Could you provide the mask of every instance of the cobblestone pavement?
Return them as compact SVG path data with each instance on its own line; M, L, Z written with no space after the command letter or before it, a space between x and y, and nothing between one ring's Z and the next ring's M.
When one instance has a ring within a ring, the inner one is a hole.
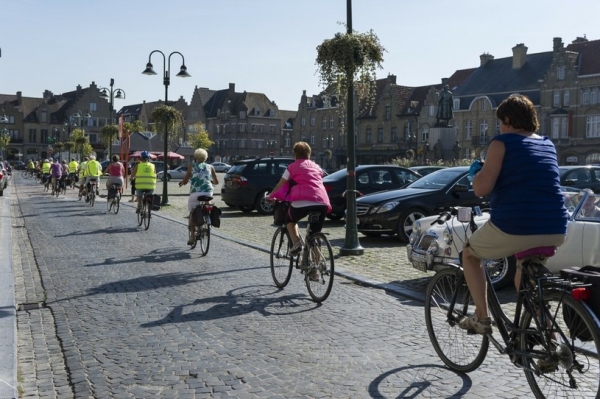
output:
M268 217L224 210L221 230L215 230L209 254L204 258L186 246L185 197L173 189L169 207L165 207L153 218L148 232L136 227L134 210L125 203L118 215L108 214L101 199L93 209L70 193L60 198L52 198L29 181L17 181L11 203L15 266L15 283L18 311L19 388L22 397L63 398L224 398L294 398L499 397L503 398L532 397L522 372L511 366L508 360L492 350L480 369L468 375L453 373L443 366L431 347L424 324L421 302L337 278L330 298L320 306L310 301L303 283L296 273L284 291L274 288L268 268L268 257L258 249L268 246L273 230ZM365 256L336 259L336 266L357 274L372 271L366 280L403 285L418 293L425 280L400 262L404 249L391 239L365 245ZM339 247L341 224L327 224L332 241ZM247 243L239 246L233 239Z

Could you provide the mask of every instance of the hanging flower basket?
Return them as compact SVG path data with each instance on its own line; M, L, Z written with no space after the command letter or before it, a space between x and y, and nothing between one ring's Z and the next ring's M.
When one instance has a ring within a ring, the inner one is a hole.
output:
M170 136L174 135L179 127L183 126L183 116L181 112L175 108L171 106L161 105L154 108L151 112L151 116L155 124L155 132L163 134L167 128Z

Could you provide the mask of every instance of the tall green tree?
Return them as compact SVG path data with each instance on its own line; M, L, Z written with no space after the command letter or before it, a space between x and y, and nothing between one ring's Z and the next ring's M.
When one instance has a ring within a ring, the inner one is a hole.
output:
M201 123L193 125L192 129L195 133L190 134L187 141L190 146L194 148L202 148L207 150L216 143L210 139L208 132Z

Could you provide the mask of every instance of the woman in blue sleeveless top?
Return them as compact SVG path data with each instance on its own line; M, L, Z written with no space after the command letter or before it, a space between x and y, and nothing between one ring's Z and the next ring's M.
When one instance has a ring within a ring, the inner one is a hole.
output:
M493 138L489 146L484 164L478 160L473 163L471 170L474 191L477 196L491 195L491 219L473 234L463 248L462 261L466 280L476 307L475 315L462 319L459 324L461 328L473 330L480 334L487 334L492 332L486 299L487 283L484 270L481 265L481 259L498 259L532 248L544 246L560 246L564 241L567 229L567 213L561 191L556 150L550 139L536 134L539 125L534 105L525 95L511 95L498 106L496 115L500 122L500 134ZM517 270L514 282L518 288L521 272Z

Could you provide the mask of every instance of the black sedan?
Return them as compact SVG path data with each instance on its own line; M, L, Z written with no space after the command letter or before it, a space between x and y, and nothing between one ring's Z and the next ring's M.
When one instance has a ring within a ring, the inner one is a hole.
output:
M409 169L395 165L361 165L356 167L356 186L359 196L381 191L399 189L415 181L421 177L419 174ZM347 169L342 169L323 178L323 183L328 194L332 208L332 212L326 216L333 220L340 220L344 215L346 207L346 197L343 195L347 189Z
M468 175L469 167L453 167L436 171L421 178L403 189L371 194L357 199L358 231L367 236L378 236L382 234L397 234L399 239L404 242L408 242L414 221L426 216L440 213L445 208L456 206L471 207L477 205L483 205L487 199L476 197L473 191L471 180Z
M569 187L573 187L579 189L583 189L587 188L590 189L596 193L600 193L600 166L582 165L580 166L560 166L559 169L561 185Z

